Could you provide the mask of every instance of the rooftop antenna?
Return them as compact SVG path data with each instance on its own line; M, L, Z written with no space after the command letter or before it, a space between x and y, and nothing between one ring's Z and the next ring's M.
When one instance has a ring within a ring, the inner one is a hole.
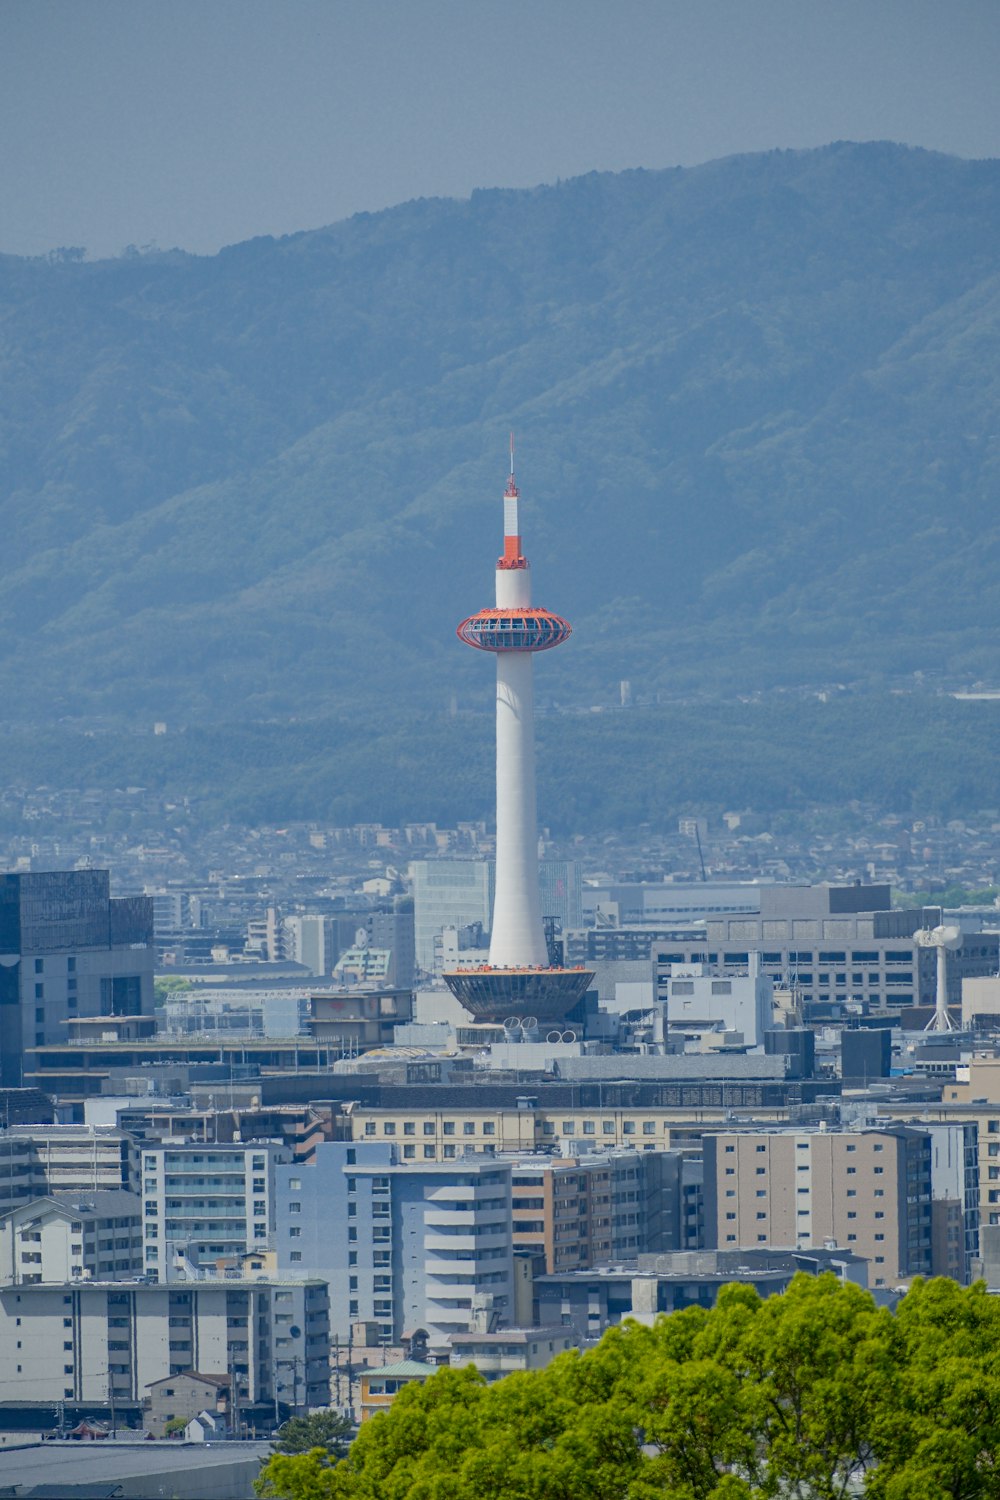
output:
M510 453L510 464L509 479L506 494L508 496L517 496L518 492L515 481L514 466L514 434L511 430L509 439Z
M947 965L947 952L961 946L962 934L959 926L941 924L930 929L924 928L915 932L914 939L918 946L936 949L936 989L934 1014L923 1030L930 1032L949 1032L955 1029L948 1008Z

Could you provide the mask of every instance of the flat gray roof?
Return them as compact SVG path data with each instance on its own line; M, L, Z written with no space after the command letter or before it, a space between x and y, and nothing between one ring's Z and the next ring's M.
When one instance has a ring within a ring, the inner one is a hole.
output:
M106 1441L55 1440L20 1449L0 1449L0 1489L18 1486L16 1493L29 1497L37 1492L51 1496L95 1494L94 1485L122 1485L121 1500L128 1500L131 1495L146 1497L174 1495L170 1477L265 1462L271 1451L268 1442L181 1443L174 1441ZM222 1485L210 1482L203 1487L206 1493L223 1494ZM184 1484L182 1494L193 1495L199 1492ZM165 1483L156 1483L160 1475Z

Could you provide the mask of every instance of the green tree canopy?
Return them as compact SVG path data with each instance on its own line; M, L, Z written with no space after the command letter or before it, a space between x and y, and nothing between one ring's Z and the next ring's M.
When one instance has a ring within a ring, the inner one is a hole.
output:
M272 1457L258 1482L258 1494L292 1500L687 1500L843 1500L858 1494L877 1500L1000 1500L1000 1306L981 1285L967 1290L945 1280L916 1283L895 1314L877 1306L869 1293L829 1276L796 1277L785 1294L762 1301L752 1287L730 1285L710 1312L696 1307L659 1319L651 1328L631 1322L609 1331L593 1351L564 1354L538 1374L514 1374L490 1386L473 1370L444 1369L425 1383L406 1386L388 1412L365 1424L345 1460L327 1468L322 1453Z
M346 1454L353 1431L353 1426L349 1419L334 1411L319 1411L304 1417L294 1416L285 1421L278 1430L272 1446L272 1453L284 1455L318 1453L320 1463L326 1462L325 1454L338 1460Z

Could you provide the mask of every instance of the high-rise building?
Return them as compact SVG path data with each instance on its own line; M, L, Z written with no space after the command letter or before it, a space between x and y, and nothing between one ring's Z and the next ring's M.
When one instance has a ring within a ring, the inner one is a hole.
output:
M831 1240L870 1261L872 1286L892 1286L902 1279L931 1273L932 1183L932 1142L927 1130L897 1126L858 1130L774 1130L719 1133L704 1138L706 1243L709 1248L789 1248L816 1246Z
M0 874L0 1085L20 1086L25 1072L25 1054L32 1048L65 1041L68 1020L102 1015L131 1016L153 1014L154 939L152 902L149 897L110 898L108 871L85 871Z
M412 863L409 870L414 896L415 956L417 966L425 973L434 974L441 933L445 927L478 927L488 932L491 909L491 883L489 866L486 861L467 859L463 860L419 860Z
M487 1292L501 1321L510 1322L513 1296L511 1164L477 1153L444 1163L405 1158L396 1144L324 1142L317 1147L313 1165L282 1165L276 1170L278 1263L283 1272L322 1276L330 1285L332 1331L345 1338L352 1323L376 1321L383 1339L397 1341L406 1330L424 1329L432 1348L444 1349L449 1333L470 1327L474 1296Z
M512 441L510 477L504 496L504 550L496 565L496 606L481 610L458 626L459 638L476 649L496 656L496 868L488 967L474 970L454 970L444 976L460 1003L479 1019L532 1016L541 1021L562 1019L581 999L592 977L587 971L551 967L544 926L538 860L533 691L533 655L564 643L572 631L567 620L531 603L530 568L522 549L519 493L514 476Z
M195 1260L241 1255L253 1249L269 1248L274 1230L274 1175L277 1164L290 1161L292 1155L284 1146L272 1141L212 1145L177 1142L142 1148L142 1193L144 1209L145 1271L151 1278L169 1279L177 1252L192 1253Z
M638 1149L569 1157L536 1156L520 1158L513 1166L513 1225L515 1249L537 1251L545 1256L546 1271L550 1273L604 1262L633 1258L645 1248L646 1214L650 1204L644 1188L644 1154Z

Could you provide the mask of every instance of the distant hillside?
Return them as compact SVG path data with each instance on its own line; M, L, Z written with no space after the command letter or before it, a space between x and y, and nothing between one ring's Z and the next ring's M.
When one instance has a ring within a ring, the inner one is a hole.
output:
M918 670L1000 681L1000 452L995 425L1000 396L1000 161L968 162L885 144L737 157L691 170L596 175L534 191L480 191L469 202L421 201L282 240L259 239L206 258L159 252L92 264L0 259L0 526L0 684L9 720L50 720L66 715L205 720L364 712L374 704L412 709L488 701L488 665L454 641L456 620L490 599L508 426L515 428L537 598L574 620L573 643L539 664L541 694L568 702L608 699L623 676L638 694L721 694L810 680L879 684Z
M914 818L972 816L987 830L1000 822L1000 759L997 755L998 705L922 695L844 695L826 701L773 697L757 703L674 704L622 712L546 714L538 718L539 806L542 822L562 837L638 828L675 830L678 814L695 812L717 821L725 809L752 809L765 815L826 805L827 814L853 803L852 817L861 816L861 803ZM193 798L196 827L316 820L333 825L372 820L391 826L426 818L450 828L463 819L494 818L493 713L409 714L395 706L368 714L291 722L211 724L161 736L112 730L10 728L0 736L4 796L0 797L0 834L38 832L38 824L24 821L17 787L116 788L139 786L173 799Z

